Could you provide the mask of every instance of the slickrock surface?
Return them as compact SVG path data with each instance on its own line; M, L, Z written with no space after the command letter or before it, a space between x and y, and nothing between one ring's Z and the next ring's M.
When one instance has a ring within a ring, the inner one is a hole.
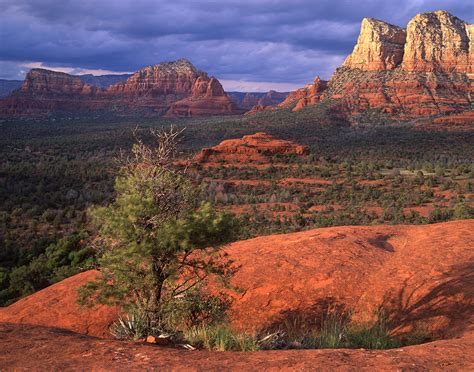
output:
M241 139L232 139L223 141L218 145L211 148L205 148L195 157L195 161L203 163L207 163L224 161L232 163L237 162L268 162L271 156L278 155L287 155L291 154L300 155L305 155L309 154L309 148L305 146L294 144L293 142L276 138L263 132L258 132L254 134L245 136Z
M73 276L22 299L6 308L0 308L0 322L9 322L33 324L66 329L81 334L99 337L109 338L110 334L108 328L118 317L118 309L111 307L98 305L92 308L82 307L77 304L77 290L88 282L93 280L97 276L97 271L88 271Z
M41 69L33 69L27 75L21 89L15 92L0 102L0 113L4 115L24 115L47 114L59 111L64 112L91 111L99 109L107 109L126 114L132 112L142 111L171 117L176 116L197 116L237 114L241 112L226 94L218 80L197 69L187 60L182 59L172 62L166 62L144 68L131 75L127 80L112 85L106 88L99 88L86 84L79 78L63 73Z
M399 333L421 330L436 338L461 337L474 332L474 219L429 225L368 226L331 227L290 234L266 236L231 244L225 249L240 268L232 282L243 290L237 294L229 314L232 324L238 329L253 330L277 326L296 317L310 323L318 321L328 308L343 307L354 310L354 319L362 321L370 320L378 307L383 306L392 332ZM28 323L67 329L80 333L102 337L107 336L109 324L117 315L116 310L102 307L96 309L80 308L75 304L76 290L97 274L92 271L80 274L42 290L6 308L0 309L0 322Z
M313 321L319 319L328 307L343 306L354 310L354 318L362 320L370 318L377 306L384 306L393 331L402 333L418 328L426 330L437 337L457 337L474 330L474 220L464 220L431 225L415 226L406 225L386 226L331 227L290 234L266 236L232 244L227 250L231 256L241 267L234 280L245 292L236 302L232 311L233 324L244 329L261 328L300 316Z
M0 354L0 368L55 369L117 369L172 368L180 370L262 369L393 370L473 370L474 324L473 314L474 304L474 219L421 226L407 226L340 227L317 229L298 233L261 237L231 244L227 248L231 258L242 267L233 281L244 291L236 296L230 316L235 327L247 329L276 325L295 316L303 316L308 321L318 319L328 306L344 305L354 309L356 319L365 320L376 306L384 305L392 332L402 333L414 329L429 331L434 337L447 338L420 345L382 351L372 350L297 350L242 353L191 351L93 338L68 331L91 334L92 323L96 330L106 330L114 312L104 310L78 310L74 303L74 290L94 276L94 272L80 274L28 297L0 311Z
M8 324L0 324L0 369L12 370L138 370L213 371L231 370L236 371L285 370L362 371L468 371L474 369L474 357L472 351L474 347L474 337L469 335L459 339L432 342L427 344L383 351L358 349L293 350L248 352L223 352L189 351L135 343L96 339L62 330L37 326Z

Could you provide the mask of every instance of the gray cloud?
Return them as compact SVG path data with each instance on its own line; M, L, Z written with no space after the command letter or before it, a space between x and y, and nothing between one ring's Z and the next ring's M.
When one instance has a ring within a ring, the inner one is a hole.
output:
M356 40L361 19L366 16L381 19L403 26L418 12L445 9L470 23L474 22L474 4L465 0L386 0L294 0L290 2L278 0L201 0L197 1L173 0L98 0L3 0L0 30L0 77L13 78L21 75L26 63L39 62L49 66L118 71L133 71L143 66L182 57L188 58L198 67L225 80L236 80L301 84L310 81L317 74L327 78L351 50Z

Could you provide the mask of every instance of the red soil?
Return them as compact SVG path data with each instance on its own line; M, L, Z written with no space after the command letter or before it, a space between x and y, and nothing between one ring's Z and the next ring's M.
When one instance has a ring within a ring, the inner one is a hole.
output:
M309 211L314 212L312 211L318 212L327 210L330 208L335 209L333 210L338 210L342 209L342 206L337 204L329 204L327 205L316 205L309 208Z
M253 186L257 186L261 185L266 186L270 185L270 181L264 180L251 180L229 179L218 179L206 178L205 181L209 182L227 184L234 186L245 185Z
M0 369L8 370L141 370L206 371L230 370L234 371L259 370L304 370L347 371L362 370L373 371L388 370L419 371L423 370L444 371L466 371L474 369L474 337L469 335L459 339L432 342L427 344L383 351L375 350L351 350L347 349L333 350L299 350L248 352L243 353L226 352L189 351L109 340L102 340L80 335L57 329L28 325L0 324Z
M382 215L383 211L383 208L379 206L367 206L369 207L364 207L363 210L364 210L368 213L373 213L378 216Z
M252 211L254 206L258 210L263 211L270 210L277 206L284 208L284 211L292 212L298 211L300 209L299 206L293 203L258 203L254 204L250 204L232 205L224 208L238 214L239 213L247 213Z
M361 180L357 182L361 185L368 185L377 186L381 186L385 185L385 181L383 180Z
M325 179L320 179L300 178L285 178L278 181L278 184L281 185L293 184L297 183L315 185L330 185L336 183L341 183L340 181L336 181Z

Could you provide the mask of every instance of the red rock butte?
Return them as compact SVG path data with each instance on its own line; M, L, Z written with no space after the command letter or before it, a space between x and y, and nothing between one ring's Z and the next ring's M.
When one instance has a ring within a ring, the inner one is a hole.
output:
M14 92L6 98L0 101L0 113L6 115L38 115L59 112L90 111L105 109L115 111L121 114L136 112L152 113L169 117L182 117L237 114L241 112L224 91L219 81L214 77L210 77L204 72L198 70L188 61L183 59L172 62L165 62L152 66L146 67L136 72L125 81L114 84L106 88L94 87L84 83L80 78L59 72L42 69L32 69L27 75L20 89Z
M279 155L290 155L292 154L301 156L309 154L309 148L306 146L299 145L287 140L278 139L264 132L258 132L252 135L247 135L240 139L231 139L222 141L220 144L211 148L205 148L195 157L195 161L203 163L222 162L232 163L239 162L268 162L272 156Z
M345 113L347 117L357 116L371 110L398 120L410 120L423 117L431 117L435 118L452 115L456 116L453 122L473 124L470 113L473 105L472 99L474 72L474 25L465 22L445 11L437 11L415 15L405 29L379 20L365 18L362 23L359 37L353 51L336 71L327 83L317 78L314 83L291 93L282 104L272 107L257 106L250 112L286 107L296 111L329 99L336 101L335 108ZM449 119L437 121L439 123L450 123Z

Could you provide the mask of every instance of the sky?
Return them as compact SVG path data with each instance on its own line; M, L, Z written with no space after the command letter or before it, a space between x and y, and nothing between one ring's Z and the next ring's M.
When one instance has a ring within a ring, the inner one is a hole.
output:
M474 0L187 0L0 0L0 79L22 79L31 67L42 67L74 74L90 73L96 74L133 72L145 66L186 57L199 69L217 77L228 91L265 91L272 89L283 91L292 90L312 81L317 74L326 80L352 50L359 32L361 20L365 17L380 19L403 27L417 13L444 9L469 23L474 23Z

